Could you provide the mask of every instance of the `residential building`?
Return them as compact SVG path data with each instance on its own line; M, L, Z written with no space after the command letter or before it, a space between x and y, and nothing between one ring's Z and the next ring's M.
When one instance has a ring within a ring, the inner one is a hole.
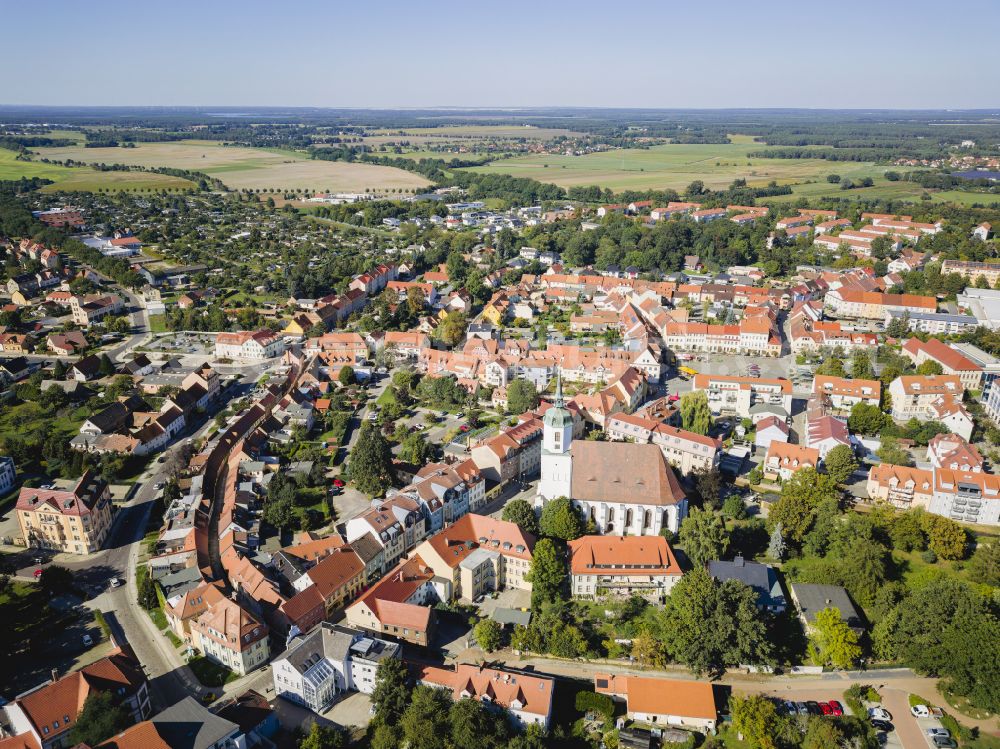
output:
M349 692L371 694L374 690L376 669L383 660L401 657L401 649L399 645L369 635L359 630L325 622L308 634L291 640L282 656L272 662L272 678L276 695L303 706L317 713L325 712L339 697Z
M784 612L787 605L785 594L773 566L754 562L747 562L741 555L737 555L732 561L713 560L708 563L708 572L715 579L721 582L732 579L737 580L751 588L756 593L758 608L776 614Z
M926 458L934 468L944 468L964 472L982 472L984 461L978 449L959 435L953 434L938 434L928 442Z
M268 359L278 356L284 352L284 343L282 338L268 330L263 329L256 331L224 332L216 334L215 349L215 356L219 359L248 360L261 360Z
M883 321L889 311L919 313L936 312L937 300L933 297L904 294L900 295L883 293L872 291L857 291L844 288L840 288L828 292L825 297L825 304L836 316L850 318Z
M711 470L719 465L721 450L721 440L687 431L667 424L655 419L636 414L616 413L606 421L605 430L608 439L615 441L630 441L638 443L651 443L658 446L671 466L683 475Z
M862 403L869 405L879 406L881 402L881 384L878 380L856 379L851 379L825 375L815 375L812 385L812 393L825 405L829 406L838 411L849 411L855 404Z
M531 590L531 585L525 578L530 569L535 539L514 523L487 516L467 514L453 524L424 541L414 552L438 577L450 580L452 596L463 603L471 603L487 593L505 589Z
M906 319L908 323L908 329L912 332L921 332L931 334L955 334L965 332L980 326L982 321L971 315L928 312L902 312L895 310L889 310L884 320L886 327L895 319Z
M413 498L404 494L397 494L383 501L374 501L372 508L346 522L346 538L349 543L370 534L383 549L383 569L391 567L405 554L412 550L429 534L428 521L419 502Z
M36 749L60 749L71 746L70 735L88 697L108 691L121 700L132 721L145 720L152 712L148 684L142 667L132 655L117 647L109 655L60 678L55 678L19 695L0 709L12 738L0 739L0 747L32 747Z
M420 668L417 678L420 684L450 691L454 700L471 699L485 704L487 708L505 710L511 722L520 729L534 724L548 731L552 715L555 680L548 677L470 664L457 664L454 669L429 666Z
M93 296L88 296L82 300L78 297L71 297L70 304L74 324L85 327L101 321L107 316L122 313L123 305L121 298L113 294Z
M771 480L778 479L782 481L788 481L796 472L805 468L817 469L820 459L819 450L800 445L775 441L771 441L762 466L764 477Z
M194 647L202 651L204 655L242 676L265 664L270 655L267 625L260 621L235 601L222 597L208 607L204 613L191 623L192 642Z
M426 646L431 642L434 626L434 612L431 605L439 601L451 599L451 580L438 577L434 572L419 556L414 555L399 564L366 592L346 610L346 621L351 626L414 644Z
M80 331L70 331L65 333L54 333L49 335L46 340L47 347L56 354L67 356L81 353L89 344L84 334Z
M934 481L933 471L912 467L881 463L870 468L866 489L869 499L884 501L899 509L906 510L917 507L928 509L933 499Z
M596 692L626 703L626 714L628 718L655 726L682 726L714 733L718 719L718 709L713 684L706 682L666 679L598 673L594 680Z
M1000 525L1000 476L981 472L953 470L949 468L939 468L934 470L934 495L929 507L930 512L963 522L994 526Z
M971 416L962 404L964 386L957 375L939 375L925 376L913 375L899 377L889 385L889 392L892 398L892 417L899 421L907 421L912 418L939 421L947 426L953 432L969 440L975 425Z
M777 415L767 415L755 422L754 443L756 447L763 448L765 451L769 449L771 443L776 441L784 443L788 443L790 428L785 418Z
M16 482L16 472L14 460L8 456L0 456L0 496L4 496L13 490Z
M238 724L212 712L193 697L187 697L158 713L150 719L136 724L99 745L98 749L243 749L251 744Z
M661 536L585 536L569 542L571 592L574 597L598 599L606 597L615 598L641 597L652 603L661 602L683 574L666 539Z
M994 262L985 262L967 261L947 259L942 262L941 273L945 275L954 273L962 276L973 284L981 277L985 278L991 288L996 288L997 281L1000 280L1000 263Z
M89 554L97 551L104 545L110 530L113 510L109 485L92 471L86 471L71 489L22 487L15 507L25 546L49 549L72 554Z
M846 589L840 586L802 583L791 583L790 588L791 598L796 604L800 619L807 633L812 633L816 618L820 611L830 608L838 610L841 620L860 635L865 629L863 617L855 607Z
M787 415L792 413L792 382L782 378L772 379L698 373L693 379L692 389L706 391L710 408L714 414L734 415L744 418L750 418L752 406L762 404L780 406Z
M980 390L984 373L982 367L965 356L960 352L937 338L929 338L926 342L916 338L910 338L902 345L902 352L918 367L926 361L935 361L941 366L943 374L957 376L966 390Z
M543 423L536 418L530 418L473 446L470 451L470 457L484 478L492 484L505 484L513 480L529 480L538 474L540 467L543 437Z

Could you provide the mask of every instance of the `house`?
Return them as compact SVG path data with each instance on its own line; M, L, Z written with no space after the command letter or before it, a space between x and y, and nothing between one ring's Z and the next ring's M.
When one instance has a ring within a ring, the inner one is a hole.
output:
M425 646L431 642L435 622L432 604L451 598L451 581L437 577L433 570L415 555L399 563L346 610L346 621L350 626L414 644Z
M470 451L470 457L487 482L503 485L510 481L529 479L538 473L540 468L543 425L537 418L530 418L474 445Z
M10 383L17 382L29 376L33 369L33 367L24 356L17 356L19 357L0 359L0 385L5 385Z
M75 554L89 554L98 551L107 539L110 530L113 511L110 490L107 483L92 471L86 471L71 489L21 487L15 508L22 536L25 546L48 549Z
M768 450L772 442L776 441L784 443L788 443L790 427L785 419L774 415L767 415L755 423L755 446Z
M332 551L294 580L292 586L298 593L278 606L289 627L294 626L301 632L308 632L323 620L331 618L336 612L355 599L366 583L366 564L350 546L342 546Z
M762 465L764 477L770 480L779 479L787 482L796 472L805 468L817 469L820 459L819 450L795 444L772 441L769 446L765 459Z
M863 617L855 607L846 589L840 586L802 583L791 583L790 588L791 598L795 603L799 613L799 617L807 633L812 632L816 618L820 611L829 608L837 609L843 622L860 635L865 629Z
M848 411L859 402L878 407L881 402L881 384L878 380L852 379L823 375L815 375L812 384L812 393L819 398L821 402L839 411Z
M242 749L249 744L239 725L210 711L193 697L187 697L158 713L150 719L136 724L99 745L96 749L230 749Z
M534 724L545 730L549 728L552 714L555 680L548 677L470 664L457 664L453 669L430 666L424 666L419 669L417 679L420 684L450 691L454 700L471 699L485 704L488 708L505 710L514 725L522 729Z
M714 733L718 719L718 708L713 685L706 682L666 679L598 673L594 677L595 691L626 703L626 715L633 720L657 726L682 726Z
M616 413L606 420L605 431L608 439L614 441L630 441L638 443L651 443L658 446L671 466L684 475L704 471L709 471L718 466L721 453L721 441L716 439L684 430L656 419L637 414Z
M86 297L82 300L78 297L71 298L70 305L74 324L87 327L102 320L107 316L121 313L124 307L121 298L113 294L90 296Z
M64 356L77 355L87 348L89 344L83 332L79 331L71 331L64 333L54 333L49 335L46 340L47 347L56 354Z
M708 564L708 572L716 580L721 582L729 579L737 580L751 588L756 593L758 608L777 614L784 612L787 605L785 595L773 566L754 562L748 562L739 554L731 561L712 560Z
M832 448L840 446L852 447L850 435L846 422L824 412L820 408L820 412L808 417L806 426L805 443L807 447L818 451L820 459L824 460Z
M0 747L33 747L37 749L59 749L70 746L69 738L88 696L109 692L119 698L133 721L142 721L150 715L152 709L148 685L143 669L133 656L118 646L109 655L60 678L55 678L19 695L0 709L11 737L0 741Z
M918 507L928 510L934 498L934 476L932 471L912 467L881 463L870 468L866 488L869 499L887 502L897 508L905 510Z
M284 342L280 337L268 330L263 329L251 332L245 331L232 333L224 332L216 334L215 349L215 356L219 359L248 360L261 360L273 358L284 352Z
M318 713L324 712L342 695L352 691L370 695L374 690L376 669L383 660L401 657L401 649L399 645L375 637L356 629L324 622L308 634L296 637L289 642L288 647L281 657L272 662L272 676L275 694Z
M982 472L984 460L976 447L957 434L940 434L929 440L926 457L927 461L936 468L945 468L965 472Z
M989 239L992 233L992 228L991 224L987 222L983 222L975 227L972 232L972 236L984 242Z
M525 578L530 569L535 539L514 523L479 514L467 514L453 524L424 541L414 552L438 577L450 580L453 598L464 603L471 603L487 593L507 589L531 590L531 585Z
M241 676L246 675L256 668L267 663L270 653L267 626L234 600L222 597L209 606L205 612L191 623L192 644L209 658L221 664Z
M382 345L387 352L391 352L397 360L404 359L416 360L421 352L431 347L431 342L428 335L418 332L405 332L387 331L382 340Z
M67 374L68 378L81 382L86 382L100 377L101 361L97 355L91 354L80 359L71 365Z
M966 390L980 390L984 374L983 368L952 347L937 338L929 338L926 342L916 338L910 338L902 345L902 352L918 367L926 361L935 361L941 366L943 374L957 376Z
M944 424L953 432L969 440L975 425L973 418L962 404L964 388L958 376L954 375L908 376L903 375L889 384L889 392L892 398L892 417L899 421L907 421L912 418L939 421Z
M374 502L372 507L358 516L348 521L346 525L346 536L349 544L369 534L383 549L383 564L385 568L392 566L405 554L415 548L429 534L428 521L420 502L410 496L398 494L379 502Z
M661 536L598 536L590 535L568 542L572 596L592 599L639 596L652 603L661 602L683 574L666 539Z

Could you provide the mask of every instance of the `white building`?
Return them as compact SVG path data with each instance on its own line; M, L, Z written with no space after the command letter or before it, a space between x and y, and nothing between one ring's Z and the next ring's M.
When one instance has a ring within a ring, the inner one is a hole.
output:
M218 333L216 337L215 350L216 358L222 359L249 360L263 360L278 356L284 352L284 342L282 338L270 331L264 329L256 331L243 331L232 333L226 332Z
M13 489L16 479L16 473L14 461L10 456L0 456L0 495L4 495L8 493Z

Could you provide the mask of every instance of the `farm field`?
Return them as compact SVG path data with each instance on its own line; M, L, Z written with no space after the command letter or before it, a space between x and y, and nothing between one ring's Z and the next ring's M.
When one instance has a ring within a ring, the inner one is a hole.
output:
M57 160L73 159L89 163L126 164L150 167L169 167L203 172L219 179L231 189L255 189L267 191L303 190L362 192L366 190L418 189L430 184L423 177L402 170L375 165L311 160L293 151L258 149L243 147L225 147L212 141L185 141L158 143L139 143L134 149L65 147L35 149L40 155Z
M102 172L86 167L64 167L59 165L20 161L15 158L16 154L12 151L0 148L0 180L15 180L24 177L31 178L35 177L53 180L54 184L42 188L42 192L67 191L131 190L181 190L195 188L194 184L188 180L172 176L139 172Z
M915 183L901 181L893 182L875 176L875 185L869 188L857 188L846 191L840 190L838 185L829 183L824 180L793 186L793 194L763 198L760 202L770 204L780 204L794 201L802 197L815 198L886 199L918 202L926 193L934 203L950 202L964 205L1000 203L1000 195L993 195L952 190L946 191L926 189Z
M707 187L715 189L727 187L734 179L745 178L750 186L762 186L773 180L780 184L796 184L812 180L824 180L827 174L836 173L846 178L877 177L889 168L866 162L831 162L820 159L782 159L748 158L747 153L767 148L750 142L727 144L671 144L644 149L620 150L576 156L550 155L531 155L502 160L469 170L484 173L503 173L556 184L564 187L598 185L615 191L671 188L682 190L695 180L702 180Z

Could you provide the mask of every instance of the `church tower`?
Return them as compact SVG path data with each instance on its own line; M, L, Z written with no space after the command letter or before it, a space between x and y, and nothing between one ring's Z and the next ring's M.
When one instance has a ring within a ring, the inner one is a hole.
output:
M561 379L557 374L557 385L554 403L546 412L543 418L543 438L541 456L541 474L535 506L540 508L547 500L562 497L571 497L572 473L571 445L573 437L573 417L569 410L565 408L561 385Z

